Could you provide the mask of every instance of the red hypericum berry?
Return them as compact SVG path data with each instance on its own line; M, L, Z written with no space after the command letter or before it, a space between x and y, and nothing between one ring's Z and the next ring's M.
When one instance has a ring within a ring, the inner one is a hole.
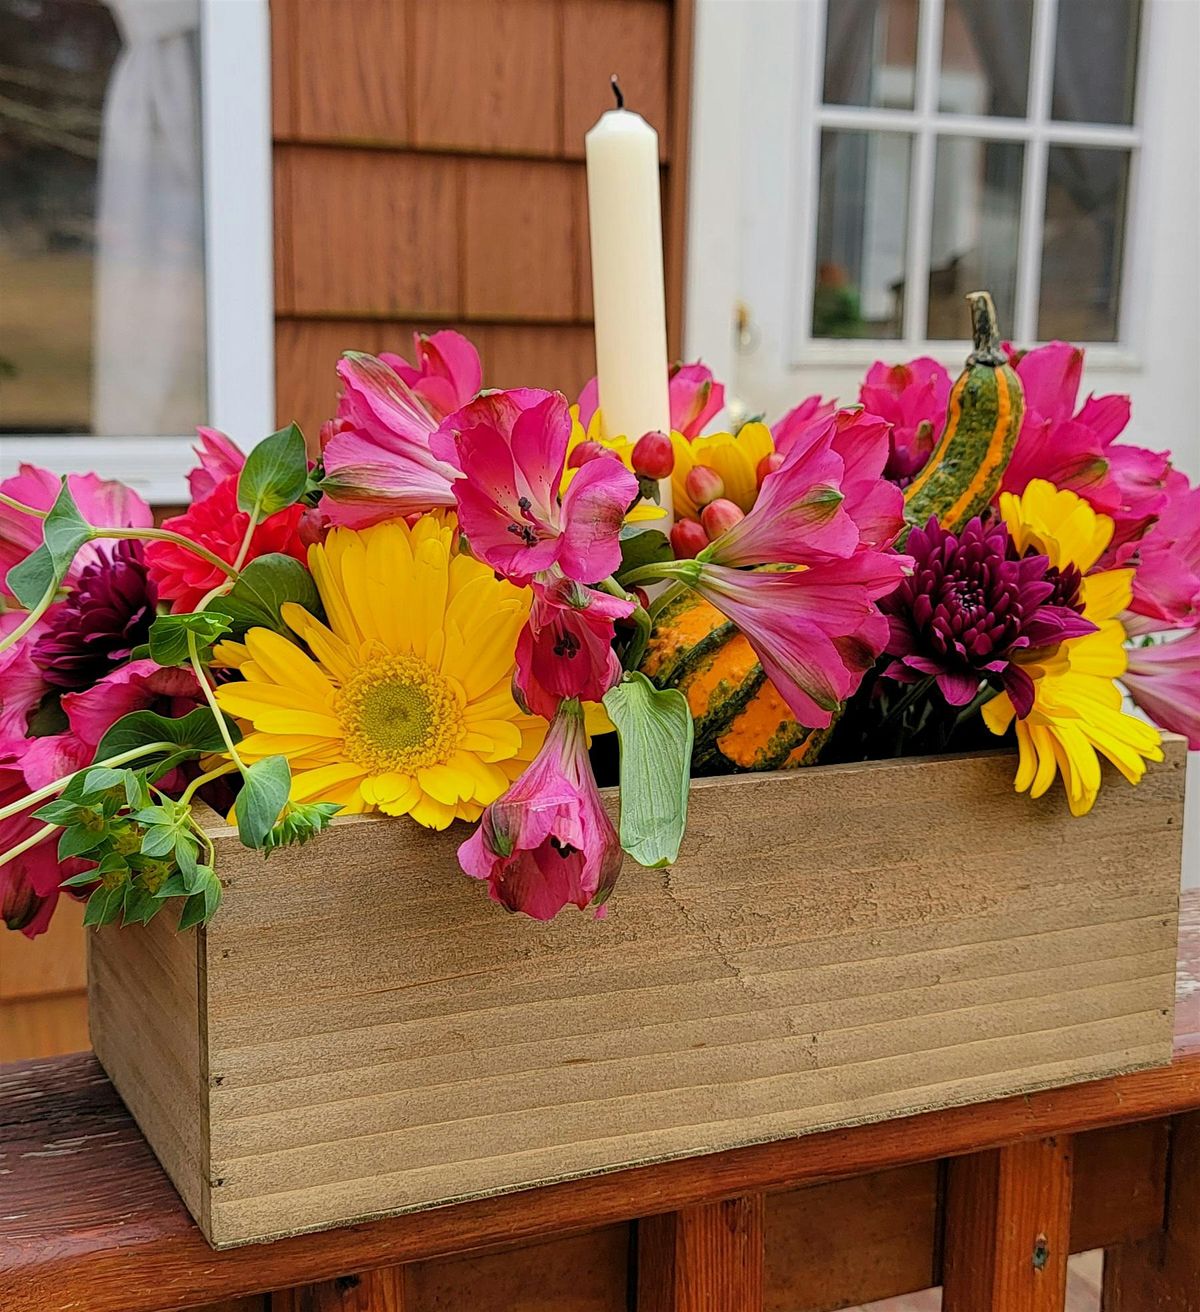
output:
M744 518L744 512L733 502L724 498L718 498L707 505L701 513L701 523L709 541L713 541L727 531Z
M674 470L675 458L674 450L670 438L661 431L647 432L638 440L633 449L631 459L632 469L635 474L659 480L670 477Z
M692 519L684 519L676 522L670 532L670 540L676 559L692 559L708 545L708 536L699 522Z
M756 479L759 486L761 486L766 477L780 468L784 461L784 455L777 451L773 451L763 457L758 463L756 470Z
M611 456L615 454L599 442L592 440L587 440L574 447L567 457L566 464L568 468L579 468L594 459Z
M701 509L717 499L724 497L725 489L723 479L714 469L701 465L696 465L687 474L685 480L685 490L697 509Z

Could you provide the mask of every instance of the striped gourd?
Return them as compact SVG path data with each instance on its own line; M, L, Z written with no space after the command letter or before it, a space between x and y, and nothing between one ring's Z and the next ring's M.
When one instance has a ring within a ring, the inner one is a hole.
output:
M713 607L688 591L668 602L657 619L640 669L660 687L677 687L685 694L694 719L693 773L700 774L789 768L814 761L827 733L800 726L765 674L746 638Z
M968 294L972 317L974 348L950 394L945 431L929 460L905 492L905 518L909 527L922 527L934 514L944 528L954 529L985 510L995 497L1019 435L1024 409L1023 386L1002 349L992 299L986 291Z

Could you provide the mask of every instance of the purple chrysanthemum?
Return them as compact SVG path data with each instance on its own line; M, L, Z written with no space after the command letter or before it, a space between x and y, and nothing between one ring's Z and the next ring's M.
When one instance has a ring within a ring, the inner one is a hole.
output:
M1060 641L1094 631L1095 625L1083 618L1078 605L1079 579L1053 570L1044 554L1013 558L1008 530L1001 521L987 526L976 516L958 534L942 529L935 519L909 535L906 549L914 558L913 572L879 605L889 618L890 638L885 652L894 658L884 676L907 684L932 675L948 704L969 704L984 680L1007 690L1020 717L1027 715L1033 702L1033 681L1016 659L1019 653L1056 646Z
M82 690L90 687L117 666L128 660L133 649L146 641L155 613L157 591L147 572L140 541L122 540L110 551L85 567L71 595L51 612L46 629L31 653L47 682L63 690Z

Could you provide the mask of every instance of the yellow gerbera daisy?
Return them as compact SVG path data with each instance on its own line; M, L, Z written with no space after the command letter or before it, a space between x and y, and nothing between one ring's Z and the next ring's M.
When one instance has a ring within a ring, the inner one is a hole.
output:
M1126 669L1126 633L1118 616L1129 604L1133 569L1118 569L1089 574L1111 541L1115 523L1069 490L1060 490L1044 480L1033 480L1020 497L1002 493L1000 510L1017 549L1045 554L1059 572L1074 567L1081 572L1080 599L1084 616L1098 626L1096 632L1064 641L1050 653L1035 653L1024 663L1035 684L1033 707L1029 715L1015 724L1020 759L1014 787L1037 797L1045 793L1059 772L1062 776L1072 814L1083 815L1093 807L1101 782L1099 755L1107 757L1133 785L1143 777L1147 760L1162 761L1161 737L1154 727L1122 710L1123 695L1115 681ZM1002 735L1015 720L1015 710L1006 692L984 705L982 715L991 732Z
M690 441L677 431L670 434L676 457L672 482L673 505L677 517L698 518L699 512L686 491L685 480L691 469L698 464L712 468L720 475L725 486L724 495L747 513L752 508L758 493L757 467L763 458L775 450L769 427L760 422L751 422L742 426L738 433L720 432L698 437Z
M243 644L222 643L218 658L237 667L243 678L217 688L221 708L245 723L239 753L250 762L270 755L285 755L292 767L292 801L337 801L348 814L378 809L440 830L456 819L473 820L505 791L536 753L545 735L546 722L521 712L511 693L516 641L531 604L531 591L495 578L489 567L458 551L454 517L430 513L410 527L400 520L357 531L337 527L309 552L309 565L329 622L324 625L294 603L283 606L283 618L312 654L271 629L250 629Z

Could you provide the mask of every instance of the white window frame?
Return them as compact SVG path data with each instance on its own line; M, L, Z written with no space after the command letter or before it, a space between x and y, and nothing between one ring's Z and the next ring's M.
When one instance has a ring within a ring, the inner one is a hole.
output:
M1132 125L1068 124L1051 118L1058 0L1033 0L1027 114L1022 118L968 115L938 111L938 97L945 0L920 0L913 109L824 105L823 99L826 0L801 6L799 108L808 126L800 141L800 176L808 181L798 189L794 231L803 233L790 319L790 349L792 365L870 363L884 351L939 355L948 345L923 333L927 310L937 135L1024 143L1014 324L1003 326L1013 340L1036 343L1048 153L1051 144L1120 148L1130 153L1116 342L1086 343L1091 364L1135 368L1141 352L1136 297L1139 284L1138 202L1147 61L1153 5L1142 5ZM847 340L812 337L811 323L816 263L820 133L826 128L903 132L912 139L903 321L900 338Z
M228 433L247 449L274 429L274 309L270 65L268 0L200 0L201 85L208 424ZM7 434L0 444L0 478L10 476L23 461L43 466L59 474L93 471L129 484L152 504L177 505L188 502L185 474L193 464L194 435L109 437Z

